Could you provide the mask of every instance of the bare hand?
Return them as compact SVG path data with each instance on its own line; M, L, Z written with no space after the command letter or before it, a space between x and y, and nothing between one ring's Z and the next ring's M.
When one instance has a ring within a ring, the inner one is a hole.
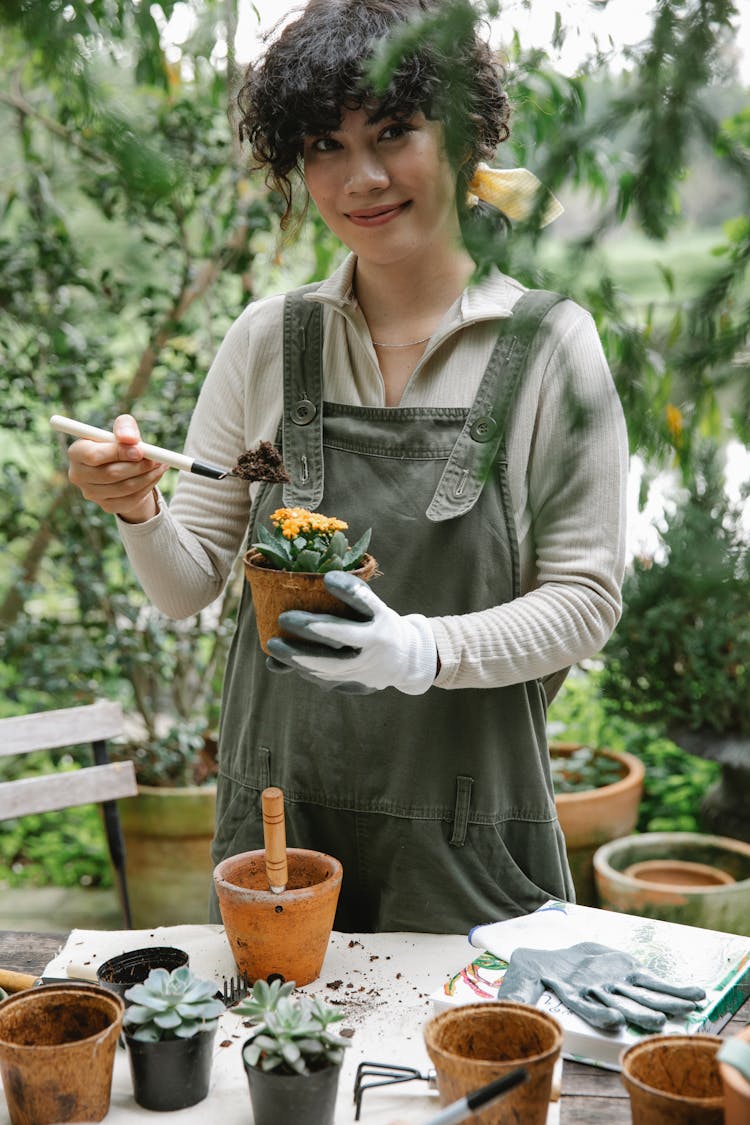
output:
M80 490L84 497L96 503L106 512L117 514L128 522L141 523L157 514L157 504L152 491L168 467L144 457L140 447L140 433L135 419L129 415L121 415L115 420L113 431L117 440L113 442L102 442L80 439L69 446L69 479Z

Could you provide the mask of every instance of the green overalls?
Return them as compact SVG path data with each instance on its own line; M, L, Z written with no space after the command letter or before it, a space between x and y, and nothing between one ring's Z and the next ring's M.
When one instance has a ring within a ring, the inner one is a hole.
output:
M251 595L246 583L225 679L220 745L220 770L213 860L264 846L259 793L271 784L284 791L288 846L320 850L341 859L345 874L335 928L342 931L467 932L472 926L532 911L550 897L574 898L563 837L556 817L546 738L546 701L542 682L533 681L496 689L430 690L422 696L406 696L393 688L360 697L325 690L293 674L269 673L257 639ZM280 441L292 484L260 486L250 517L249 542L276 507L303 507L347 520L353 539L372 526L372 550L382 571L372 588L396 612L439 616L480 611L519 596L519 555L507 479L504 431L531 341L543 316L561 298L537 291L523 296L502 328L472 408L356 408L322 400L322 306L297 292L286 298L284 326L284 409ZM220 921L214 897L211 917Z

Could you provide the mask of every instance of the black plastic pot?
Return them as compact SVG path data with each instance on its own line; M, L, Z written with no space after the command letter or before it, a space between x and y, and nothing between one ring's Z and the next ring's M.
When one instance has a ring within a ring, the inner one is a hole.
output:
M208 1095L213 1058L213 1046L216 1032L214 1028L185 1039L174 1039L151 1042L138 1040L126 1034L125 1039L128 1050L135 1100L143 1108L158 1111L172 1111L192 1106L203 1100Z
M280 1123L303 1122L318 1125L333 1125L341 1065L331 1065L306 1075L296 1075L282 1074L272 1071L265 1072L247 1063L244 1056L244 1047L253 1040L248 1040L243 1047L242 1057L249 1085L254 1125L276 1125Z
M138 949L118 955L104 962L97 970L97 979L100 985L124 997L125 992L134 985L145 981L152 969L163 968L170 972L189 963L188 953L175 947L160 947L156 946Z

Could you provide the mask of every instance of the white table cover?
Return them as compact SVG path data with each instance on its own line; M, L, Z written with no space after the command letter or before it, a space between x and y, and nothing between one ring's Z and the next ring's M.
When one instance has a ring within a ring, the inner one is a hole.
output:
M403 933L351 934L333 933L319 979L303 989L346 1012L340 1028L353 1032L342 1069L336 1112L336 1125L347 1125L355 1120L353 1089L357 1065L364 1060L416 1067L424 1075L432 1066L423 1043L422 1026L433 1013L430 994L475 955L465 936ZM176 946L189 952L191 968L197 975L220 982L237 972L223 927L192 925L128 931L73 930L61 952L48 964L44 975L65 976L70 965L71 975L95 975L96 967L110 957L129 950L155 944ZM228 1012L220 1019L209 1097L197 1106L167 1114L170 1125L204 1125L218 1121L223 1125L250 1125L252 1118L247 1082L241 1058L241 1046L249 1035L240 1018ZM440 1109L436 1091L430 1091L426 1082L414 1081L397 1086L374 1089L363 1094L361 1125L387 1125L399 1119L414 1125L427 1122ZM114 1070L111 1107L105 1121L110 1125L158 1120L155 1114L135 1104L126 1051L118 1048ZM559 1119L558 1103L551 1103L548 1125L556 1125ZM4 1097L0 1098L0 1125L10 1123Z

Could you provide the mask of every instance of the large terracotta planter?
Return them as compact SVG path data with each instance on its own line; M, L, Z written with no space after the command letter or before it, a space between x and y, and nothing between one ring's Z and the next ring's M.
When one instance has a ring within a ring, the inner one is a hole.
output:
M207 922L212 865L210 847L214 831L216 788L212 785L202 786L172 787L140 786L136 797L118 803L126 851L126 870L133 923L135 928Z
M646 1037L625 1050L621 1056L622 1078L630 1098L633 1125L723 1125L723 1094L716 1055L723 1041L719 1036L697 1035L657 1035Z
M594 857L595 877L600 906L605 909L731 933L750 936L750 844L729 838L689 833L645 833L612 841L598 849ZM685 881L683 869L681 880L670 884L663 881L649 881L641 863L657 861L687 862L695 873L695 864L716 869L716 878L695 886ZM722 874L732 877L730 882L720 881Z
M424 1031L425 1045L436 1072L441 1104L447 1105L522 1065L528 1072L528 1079L486 1109L472 1116L471 1121L477 1125L509 1125L521 1122L525 1125L545 1125L551 1096L553 1069L562 1045L562 1028L552 1016L532 1006L513 1002L492 1001L453 1007L433 1017L426 1025Z
M750 1120L750 1025L742 1033L724 1041L719 1054L719 1067L724 1093L725 1125L747 1125ZM726 1061L721 1057L726 1051Z
M30 989L17 993L0 1003L0 1066L11 1125L58 1125L62 1122L98 1122L108 1114L115 1052L122 1023L124 1004L120 997L96 986L64 984Z
M300 986L310 983L319 976L330 938L343 875L342 865L337 859L319 852L291 848L287 850L288 881L286 890L278 894L270 891L263 850L247 852L226 858L215 867L213 876L223 923L238 969L252 981L279 976Z
M278 614L291 609L299 609L317 613L326 613L357 620L357 613L325 589L323 574L284 571L273 568L256 549L252 549L243 556L245 574L251 588L260 644L264 652L268 653L267 642L272 636L288 636L278 625ZM361 567L351 573L367 582L376 574L377 562L373 556L366 554Z
M579 905L598 906L594 877L593 860L594 853L602 844L632 832L637 822L645 771L643 763L632 754L601 748L598 752L622 765L622 778L614 783L577 793L556 794L555 803L559 821L565 838L567 853ZM573 743L552 743L549 751L556 756L571 755L581 747Z

